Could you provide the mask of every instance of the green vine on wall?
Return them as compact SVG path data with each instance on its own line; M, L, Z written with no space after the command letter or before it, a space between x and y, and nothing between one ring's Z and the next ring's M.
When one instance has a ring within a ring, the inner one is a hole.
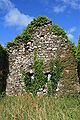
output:
M31 91L32 82L31 84L30 74L29 73L25 73L25 72L22 68L20 69L22 76L22 77L24 81L24 86L25 84L24 88L27 92L30 91Z
M44 87L45 83L46 83L47 79L44 74L43 71L43 61L41 59L37 59L37 53L35 49L34 54L34 74L33 87L33 94L36 95L36 93L40 90L38 89Z
M52 31L54 34L55 35L60 36L60 35L64 38L68 40L67 34L66 34L65 30L60 27L59 25L55 24L53 24L52 27Z
M39 88L40 88L44 87L45 83L46 83L47 79L43 72L43 61L42 60L37 58L37 53L35 49L34 52L34 69L33 67L34 71L34 78L31 82L30 75L29 73L25 73L24 70L21 70L23 81L24 79L25 89L27 91L28 93L28 91L33 93L33 95L36 95L39 90Z
M49 94L55 95L56 93L57 86L60 79L61 74L62 72L62 68L60 60L59 50L57 53L57 56L54 62L52 58L51 57L50 64L50 72L51 76L50 80L48 84L49 84L49 91L50 89ZM50 86L51 84L51 88ZM55 67L54 68L54 66L55 66Z

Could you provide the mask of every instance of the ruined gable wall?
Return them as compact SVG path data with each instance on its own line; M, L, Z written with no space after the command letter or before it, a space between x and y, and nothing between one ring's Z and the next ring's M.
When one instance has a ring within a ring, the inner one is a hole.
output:
M58 37L49 32L50 30L51 24L50 24L37 28L36 32L32 35L32 39L29 41L25 43L21 43L15 48L16 47L11 47L8 49L9 57L9 72L7 81L6 94L9 95L14 95L20 92L24 89L24 83L21 76L20 69L21 68L22 68L27 72L33 71L33 53L35 48L37 51L37 56L43 60L44 68L43 66L44 72L49 72L49 65L51 56L55 59L57 55L57 51L59 47L60 51L60 54L63 65L63 70L62 75L61 82L63 81L63 83L61 83L60 84L59 88L60 94L64 94L67 88L67 86L69 86L76 83L77 79L77 70L76 72L77 67L76 64L75 59L71 50L70 51L70 46L68 44L67 40L64 40L64 43L62 37ZM66 87L63 85L65 82L66 81L67 85ZM69 74L66 72L69 71ZM74 77L75 75L75 79L74 81ZM68 78L66 79L65 77L66 77ZM64 89L64 90L61 89L65 88ZM72 73L73 71L73 75ZM66 73L66 76L65 75Z

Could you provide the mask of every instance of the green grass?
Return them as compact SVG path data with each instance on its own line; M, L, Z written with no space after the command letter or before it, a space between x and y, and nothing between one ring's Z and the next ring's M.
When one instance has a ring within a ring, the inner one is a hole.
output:
M12 97L6 97L8 96L4 97L1 101L0 99L0 120L80 120L80 96L75 97L71 97L57 98L59 99L55 98L46 96L43 97L43 96L33 98L31 94L23 94L23 95Z

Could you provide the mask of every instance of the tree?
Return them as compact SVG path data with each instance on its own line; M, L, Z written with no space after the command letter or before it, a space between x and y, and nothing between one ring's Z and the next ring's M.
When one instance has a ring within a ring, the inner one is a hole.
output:
M79 34L79 38L77 48L76 53L76 57L78 65L78 71L79 81L80 83L80 32Z

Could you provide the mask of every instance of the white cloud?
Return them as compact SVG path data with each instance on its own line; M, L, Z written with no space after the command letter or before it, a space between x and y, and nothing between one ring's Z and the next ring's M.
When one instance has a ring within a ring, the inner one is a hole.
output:
M74 38L73 32L74 33L76 29L77 28L73 27L71 28L67 31L67 35L70 40L73 40Z
M64 12L67 7L69 7L75 9L80 9L80 0L56 0L56 2L57 6L54 6L54 12L58 13L63 12Z
M4 10L8 10L7 11L15 7L13 3L9 0L0 0L0 9Z
M66 6L58 6L60 5L54 7L54 12L58 13L63 12L64 12L64 11L66 8Z
M32 21L33 17L28 16L30 15L25 15L22 13L16 8L15 8L11 10L6 14L5 19L5 21L8 26L12 26L17 25L15 26L25 27L26 26Z
M78 0L61 0L66 6L68 5L75 9L80 9L80 1ZM60 1L60 0L59 0L59 1Z
M76 9L80 9L80 1L78 0L62 0L63 2L69 5L73 8Z
M1 10L5 8L7 12L5 16L4 17L5 24L8 26L16 26L20 28L23 28L26 27L32 20L34 18L28 15L24 15L26 14L20 12L18 8L16 8L14 4L9 0L0 0L0 8Z
M68 35L67 33L68 38L71 40L75 39L74 38L74 36L73 35L69 33Z
M72 33L75 32L76 28L77 27L73 27L69 29L68 32L68 33Z

